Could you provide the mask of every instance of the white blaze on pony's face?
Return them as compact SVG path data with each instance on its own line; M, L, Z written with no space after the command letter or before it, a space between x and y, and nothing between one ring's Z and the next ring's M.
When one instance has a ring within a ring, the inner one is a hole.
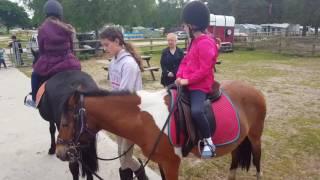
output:
M165 102L164 98L167 94L166 90L163 90L155 92L151 92L143 91L144 90L136 92L141 99L141 103L139 106L141 109L141 111L145 111L149 113L153 118L156 124L159 128L160 130L162 129L169 114L168 108ZM166 130L165 128L164 133L168 135L168 130L166 126Z

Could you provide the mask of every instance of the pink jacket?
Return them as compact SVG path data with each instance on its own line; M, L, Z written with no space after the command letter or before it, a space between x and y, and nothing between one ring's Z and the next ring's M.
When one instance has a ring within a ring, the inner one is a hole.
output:
M202 35L193 40L191 47L186 55L183 59L179 67L177 74L177 78L188 79L189 83L188 88L190 90L199 90L207 93L211 91L212 84L214 83L214 74L213 68L216 62L218 54L218 50L216 44L212 38L206 35Z

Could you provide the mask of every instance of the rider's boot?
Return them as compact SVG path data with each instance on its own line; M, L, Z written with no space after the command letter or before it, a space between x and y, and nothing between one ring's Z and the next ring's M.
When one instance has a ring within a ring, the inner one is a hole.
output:
M124 169L119 168L119 170L120 180L133 180L133 171L129 168L122 170Z
M141 165L139 169L135 171L134 172L134 173L138 180L148 180L148 178L145 171L144 167L141 160L139 158L139 161Z
M215 157L216 155L216 151L215 153L216 148L211 139L212 138L207 138L203 140L204 145L203 149L201 153L201 157L205 159Z

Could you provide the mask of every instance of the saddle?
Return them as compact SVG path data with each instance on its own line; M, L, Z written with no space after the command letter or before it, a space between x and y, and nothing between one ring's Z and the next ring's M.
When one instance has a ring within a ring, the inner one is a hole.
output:
M197 145L199 140L204 138L200 134L201 129L196 128L192 119L191 115L190 100L188 90L185 88L177 92L179 96L176 108L173 115L175 120L176 127L176 131L177 143L180 144L182 143L182 154L185 158L194 146ZM204 103L204 114L208 122L211 134L215 133L216 127L215 118L214 113L212 109L212 103L218 100L221 96L220 84L216 81L213 85L212 90L208 95ZM181 133L184 135L184 139L182 140L180 135Z

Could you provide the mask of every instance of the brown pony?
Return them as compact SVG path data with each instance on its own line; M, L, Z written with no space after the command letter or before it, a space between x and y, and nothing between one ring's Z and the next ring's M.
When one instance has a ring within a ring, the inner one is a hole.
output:
M177 180L181 158L179 149L172 146L169 141L167 134L163 134L154 152L153 148L162 127L165 123L169 112L166 102L168 98L168 94L165 90L151 93L144 91L140 91L136 93L122 92L111 92L100 90L95 92L77 93L70 97L65 106L65 111L62 115L56 150L57 157L63 160L69 160L70 151L73 143L75 145L88 141L93 134L103 129L115 134L126 138L132 141L141 148L144 155L148 156L153 152L150 159L158 164L162 173L163 179L172 180ZM257 175L258 180L262 175L260 167L261 151L261 139L266 113L266 104L262 93L251 86L239 81L230 81L226 82L222 82L221 86L226 94L228 94L234 105L238 109L238 113L240 118L240 136L238 140L230 144L218 147L216 151L217 157L232 153L232 161L230 169L229 179L235 179L236 175L236 170L239 164L244 169L249 169L251 161L251 157L253 157L253 163L256 167ZM196 156L200 157L196 146L192 151ZM86 116L78 116L82 114Z

